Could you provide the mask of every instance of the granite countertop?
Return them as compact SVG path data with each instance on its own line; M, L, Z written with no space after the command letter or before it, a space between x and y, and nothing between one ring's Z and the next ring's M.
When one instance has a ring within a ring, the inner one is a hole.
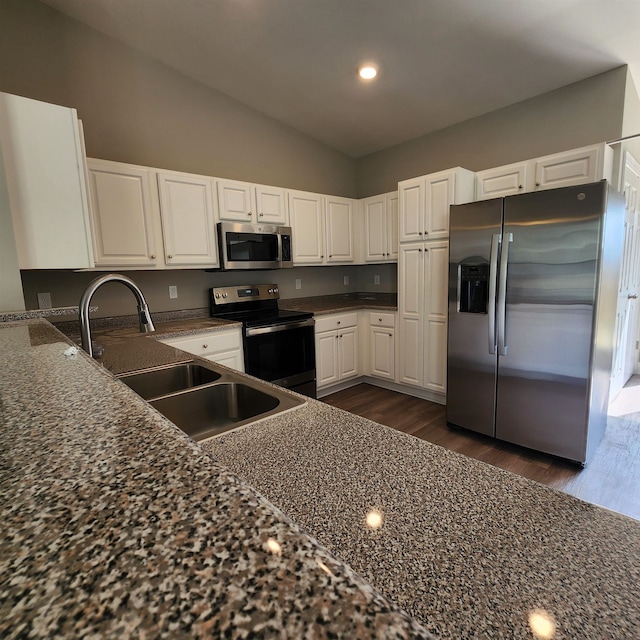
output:
M0 516L3 530L0 561L3 583L0 592L0 634L3 638L42 637L129 637L430 638L422 626L384 597L282 513L83 352L67 355L71 343L42 319L0 324L0 390L2 426L0 433ZM131 354L156 343L155 364L172 361L177 350L144 337L128 339ZM138 367L137 357L132 357L131 369Z
M397 293L375 293L359 292L357 293L340 294L280 300L280 307L289 310L309 311L317 315L335 313L343 311L367 309L397 311Z
M69 343L44 320L0 324L0 393L3 421L0 469L4 534L0 568L10 579L0 592L0 634L6 637L96 635L251 637L429 637L429 631L442 638L631 638L640 626L640 522L310 399L303 407L197 445L83 353L68 359L63 354ZM112 339L108 365L119 372L194 357L147 337L131 333ZM556 627L552 634L533 633L530 627L533 618ZM378 517L380 526L364 523L368 513Z

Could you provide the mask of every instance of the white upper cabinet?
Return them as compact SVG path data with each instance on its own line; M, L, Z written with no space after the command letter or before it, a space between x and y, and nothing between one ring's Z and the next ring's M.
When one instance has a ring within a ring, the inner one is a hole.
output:
M476 198L480 200L507 196L520 193L576 185L607 179L611 180L613 155L612 148L603 143L503 166L481 171L476 174Z
M354 221L354 200L333 196L325 196L326 231L326 263L342 263L354 261L354 241L353 237Z
M288 191L289 216L292 230L293 258L294 265L347 264L355 261L354 243L354 217L355 201L351 199L299 191Z
M85 181L83 145L76 110L0 92L0 171L4 168L19 268L24 269L46 269L91 268L93 264L89 215Z
M287 223L286 194L284 189L262 185L256 185L240 181L224 179L217 179L217 195L220 220L248 223L256 223L261 222L271 224L283 225Z
M365 198L362 202L365 228L364 233L365 240L364 261L369 262L378 262L397 261L398 253L398 191Z
M213 195L213 181L210 177L174 172L158 171L157 175L160 203L165 260L166 266L198 266L213 267L218 266L218 260Z
M155 267L163 262L158 252L156 236L159 232L160 220L157 188L155 171L149 168L102 160L88 159L87 164L92 220L95 261L96 267Z
M399 192L400 243L419 240L435 240L449 237L449 205L472 201L474 197L475 181L475 174L462 168L457 168L399 182Z
M182 267L187 268L209 268L218 266L212 177L158 170L146 167L102 160L88 159L87 164L91 202L95 263L97 267L146 268Z
M296 191L289 191L289 210L292 232L293 260L294 264L324 264L324 197L318 194Z

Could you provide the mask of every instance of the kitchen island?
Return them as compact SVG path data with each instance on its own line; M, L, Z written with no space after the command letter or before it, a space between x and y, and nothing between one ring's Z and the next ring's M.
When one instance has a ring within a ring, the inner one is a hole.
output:
M5 579L0 598L0 633L7 637L101 635L272 637L422 637L481 638L534 638L531 623L556 629L549 638L631 638L640 626L640 523L519 477L317 402L196 445L84 353L64 357L69 343L43 320L0 325L2 428L2 568ZM148 336L131 334L109 342L105 365L117 372L191 357Z
M431 638L423 627L383 596L189 438L43 320L0 323L0 391L2 426L0 432L0 515L3 535L0 544L0 634L3 638L98 637L358 638ZM187 360L189 355L146 336L129 336L108 343L111 368L133 368Z

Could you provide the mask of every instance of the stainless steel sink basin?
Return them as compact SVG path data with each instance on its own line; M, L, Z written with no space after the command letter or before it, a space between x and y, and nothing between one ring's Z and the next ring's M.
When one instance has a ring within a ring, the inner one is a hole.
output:
M221 378L221 373L212 369L193 362L186 362L178 364L155 368L119 376L121 380L140 396L146 400L211 383Z
M218 370L214 364L201 364L193 361L124 374L118 377L152 406L195 440L203 440L256 421L305 404L305 400L285 391L224 369Z

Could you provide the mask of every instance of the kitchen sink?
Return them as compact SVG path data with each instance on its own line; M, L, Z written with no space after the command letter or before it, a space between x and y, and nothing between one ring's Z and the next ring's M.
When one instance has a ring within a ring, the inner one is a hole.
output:
M120 379L145 400L162 396L187 389L211 383L221 378L221 373L212 369L193 362L185 362L136 372L119 376Z
M118 376L122 381L194 440L203 440L305 404L306 401L287 391L235 373L225 369L218 370L213 364L202 364L192 361L144 370Z

